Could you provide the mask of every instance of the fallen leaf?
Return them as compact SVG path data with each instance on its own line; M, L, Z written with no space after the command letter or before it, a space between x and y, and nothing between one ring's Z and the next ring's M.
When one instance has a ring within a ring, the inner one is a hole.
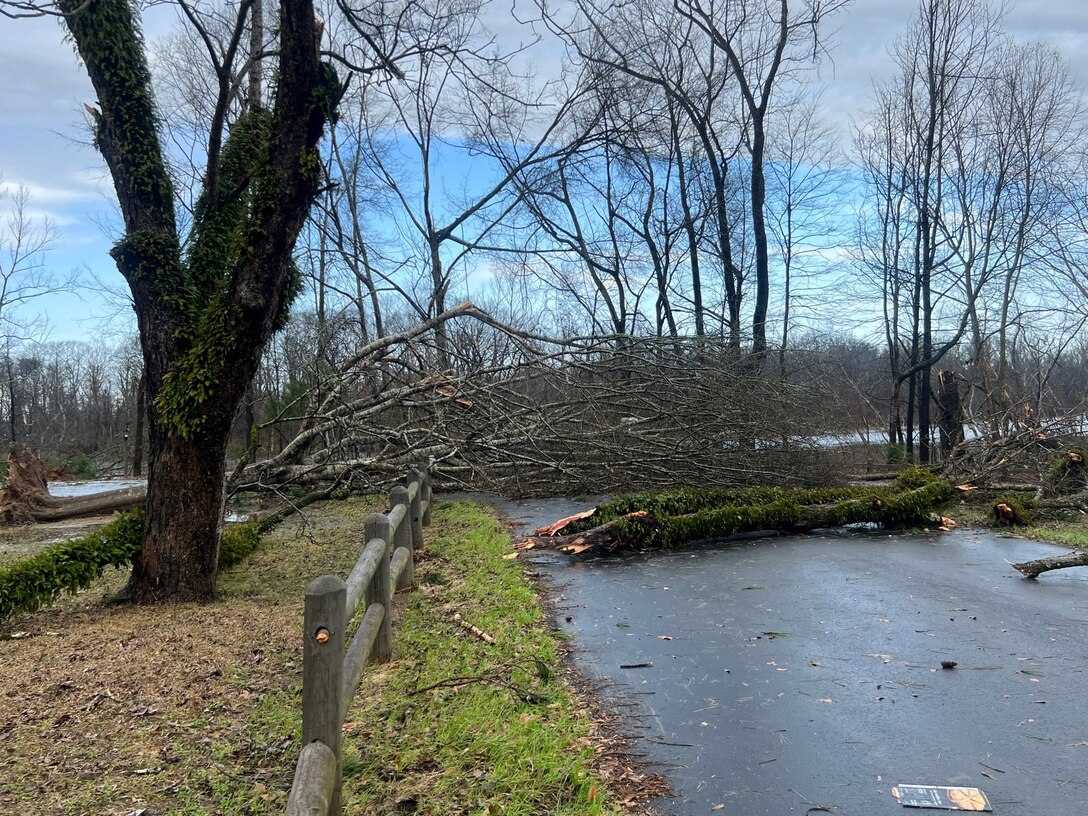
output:
M985 777L992 780L994 779L994 776L988 772L984 770L979 773Z
M570 554L578 554L590 548L590 545L582 543L585 539L579 539L569 545L563 546L559 549L564 552Z
M830 704L834 702L835 701L831 698L820 698L816 701L823 703L827 703Z
M519 552L515 551L504 555L501 557L505 560L509 560L516 559L519 557Z
M711 806L711 811L718 811L723 810L725 806L724 803L717 803Z

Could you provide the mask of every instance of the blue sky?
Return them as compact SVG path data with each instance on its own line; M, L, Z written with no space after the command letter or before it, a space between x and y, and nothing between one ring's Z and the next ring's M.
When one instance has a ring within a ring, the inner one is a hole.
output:
M21 185L29 189L32 214L52 219L58 235L46 262L62 275L77 269L86 280L96 277L115 289L123 286L107 254L117 226L112 189L99 156L88 143L82 105L94 102L94 95L70 45L63 40L61 25L55 19L0 20L0 61L6 81L0 84L0 175L9 190ZM917 5L911 0L860 0L838 20L831 60L819 72L829 118L846 133L852 116L862 115L868 103L872 79L888 73L887 48L894 38L906 26ZM1051 0L1021 0L1011 3L1005 27L1019 40L1047 40L1063 52L1083 86L1088 88L1088 2L1055 3ZM125 309L90 288L76 293L43 299L36 308L46 313L52 326L51 339L97 340L131 328L131 323L116 318ZM148 41L153 44L172 24L174 11L158 6L144 22ZM526 39L526 33L509 17L509 4L495 8L495 28L500 38ZM545 48L536 62L538 69L547 70L555 48Z

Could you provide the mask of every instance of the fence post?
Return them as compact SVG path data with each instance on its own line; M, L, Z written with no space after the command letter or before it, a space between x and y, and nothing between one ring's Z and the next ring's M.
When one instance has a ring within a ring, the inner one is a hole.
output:
M314 579L305 590L303 648L303 745L319 740L332 750L336 758L337 778L330 805L330 814L339 814L341 805L342 722L341 717L341 704L345 626L346 586L342 579L334 575L326 575Z
M411 587L414 583L414 551L411 526L411 515L407 488L403 486L397 486L392 489L390 493L391 508L404 505L404 513L403 518L393 535L393 552L402 547L408 550L409 557L399 579L396 589Z
M392 632L391 627L392 615L389 546L391 537L389 517L383 514L371 514L364 522L364 547L373 539L378 538L386 543L386 548L373 577L366 590L365 599L367 607L375 603L383 605L385 611L374 645L373 660L377 662L386 662L392 657Z
M423 549L423 522L421 510L421 506L424 487L424 481L422 475L414 468L410 468L407 473L406 481L409 488L413 481L418 482L418 487L410 503L410 517L413 545L415 551Z
M422 499L426 502L421 521L424 526L431 525L432 499L433 467L434 457L429 457L420 467L422 494Z

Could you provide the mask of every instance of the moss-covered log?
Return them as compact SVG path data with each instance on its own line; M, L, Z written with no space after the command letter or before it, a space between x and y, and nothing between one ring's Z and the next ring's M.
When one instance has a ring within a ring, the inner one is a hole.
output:
M664 494L623 497L600 507L593 515L570 523L567 534L533 539L533 546L559 549L585 558L626 550L669 549L697 541L723 538L743 533L765 530L799 533L857 523L876 523L886 527L934 522L934 511L951 498L951 485L926 473L910 472L889 488L845 488L814 490L763 488L729 491L699 491L693 489ZM725 502L714 507L712 501ZM669 509L682 511L670 515Z

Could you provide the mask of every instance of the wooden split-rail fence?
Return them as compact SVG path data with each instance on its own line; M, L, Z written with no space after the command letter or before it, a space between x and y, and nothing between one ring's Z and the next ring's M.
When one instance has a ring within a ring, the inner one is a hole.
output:
M337 575L324 575L313 580L306 588L303 633L303 695L302 746L287 804L287 816L327 816L340 813L343 724L367 663L388 661L392 653L391 604L394 591L414 584L414 552L423 544L423 527L430 523L432 464L409 468L405 485L391 489L389 513L372 515L365 519L362 551L346 582ZM345 643L345 633L361 605L365 613L349 645Z

